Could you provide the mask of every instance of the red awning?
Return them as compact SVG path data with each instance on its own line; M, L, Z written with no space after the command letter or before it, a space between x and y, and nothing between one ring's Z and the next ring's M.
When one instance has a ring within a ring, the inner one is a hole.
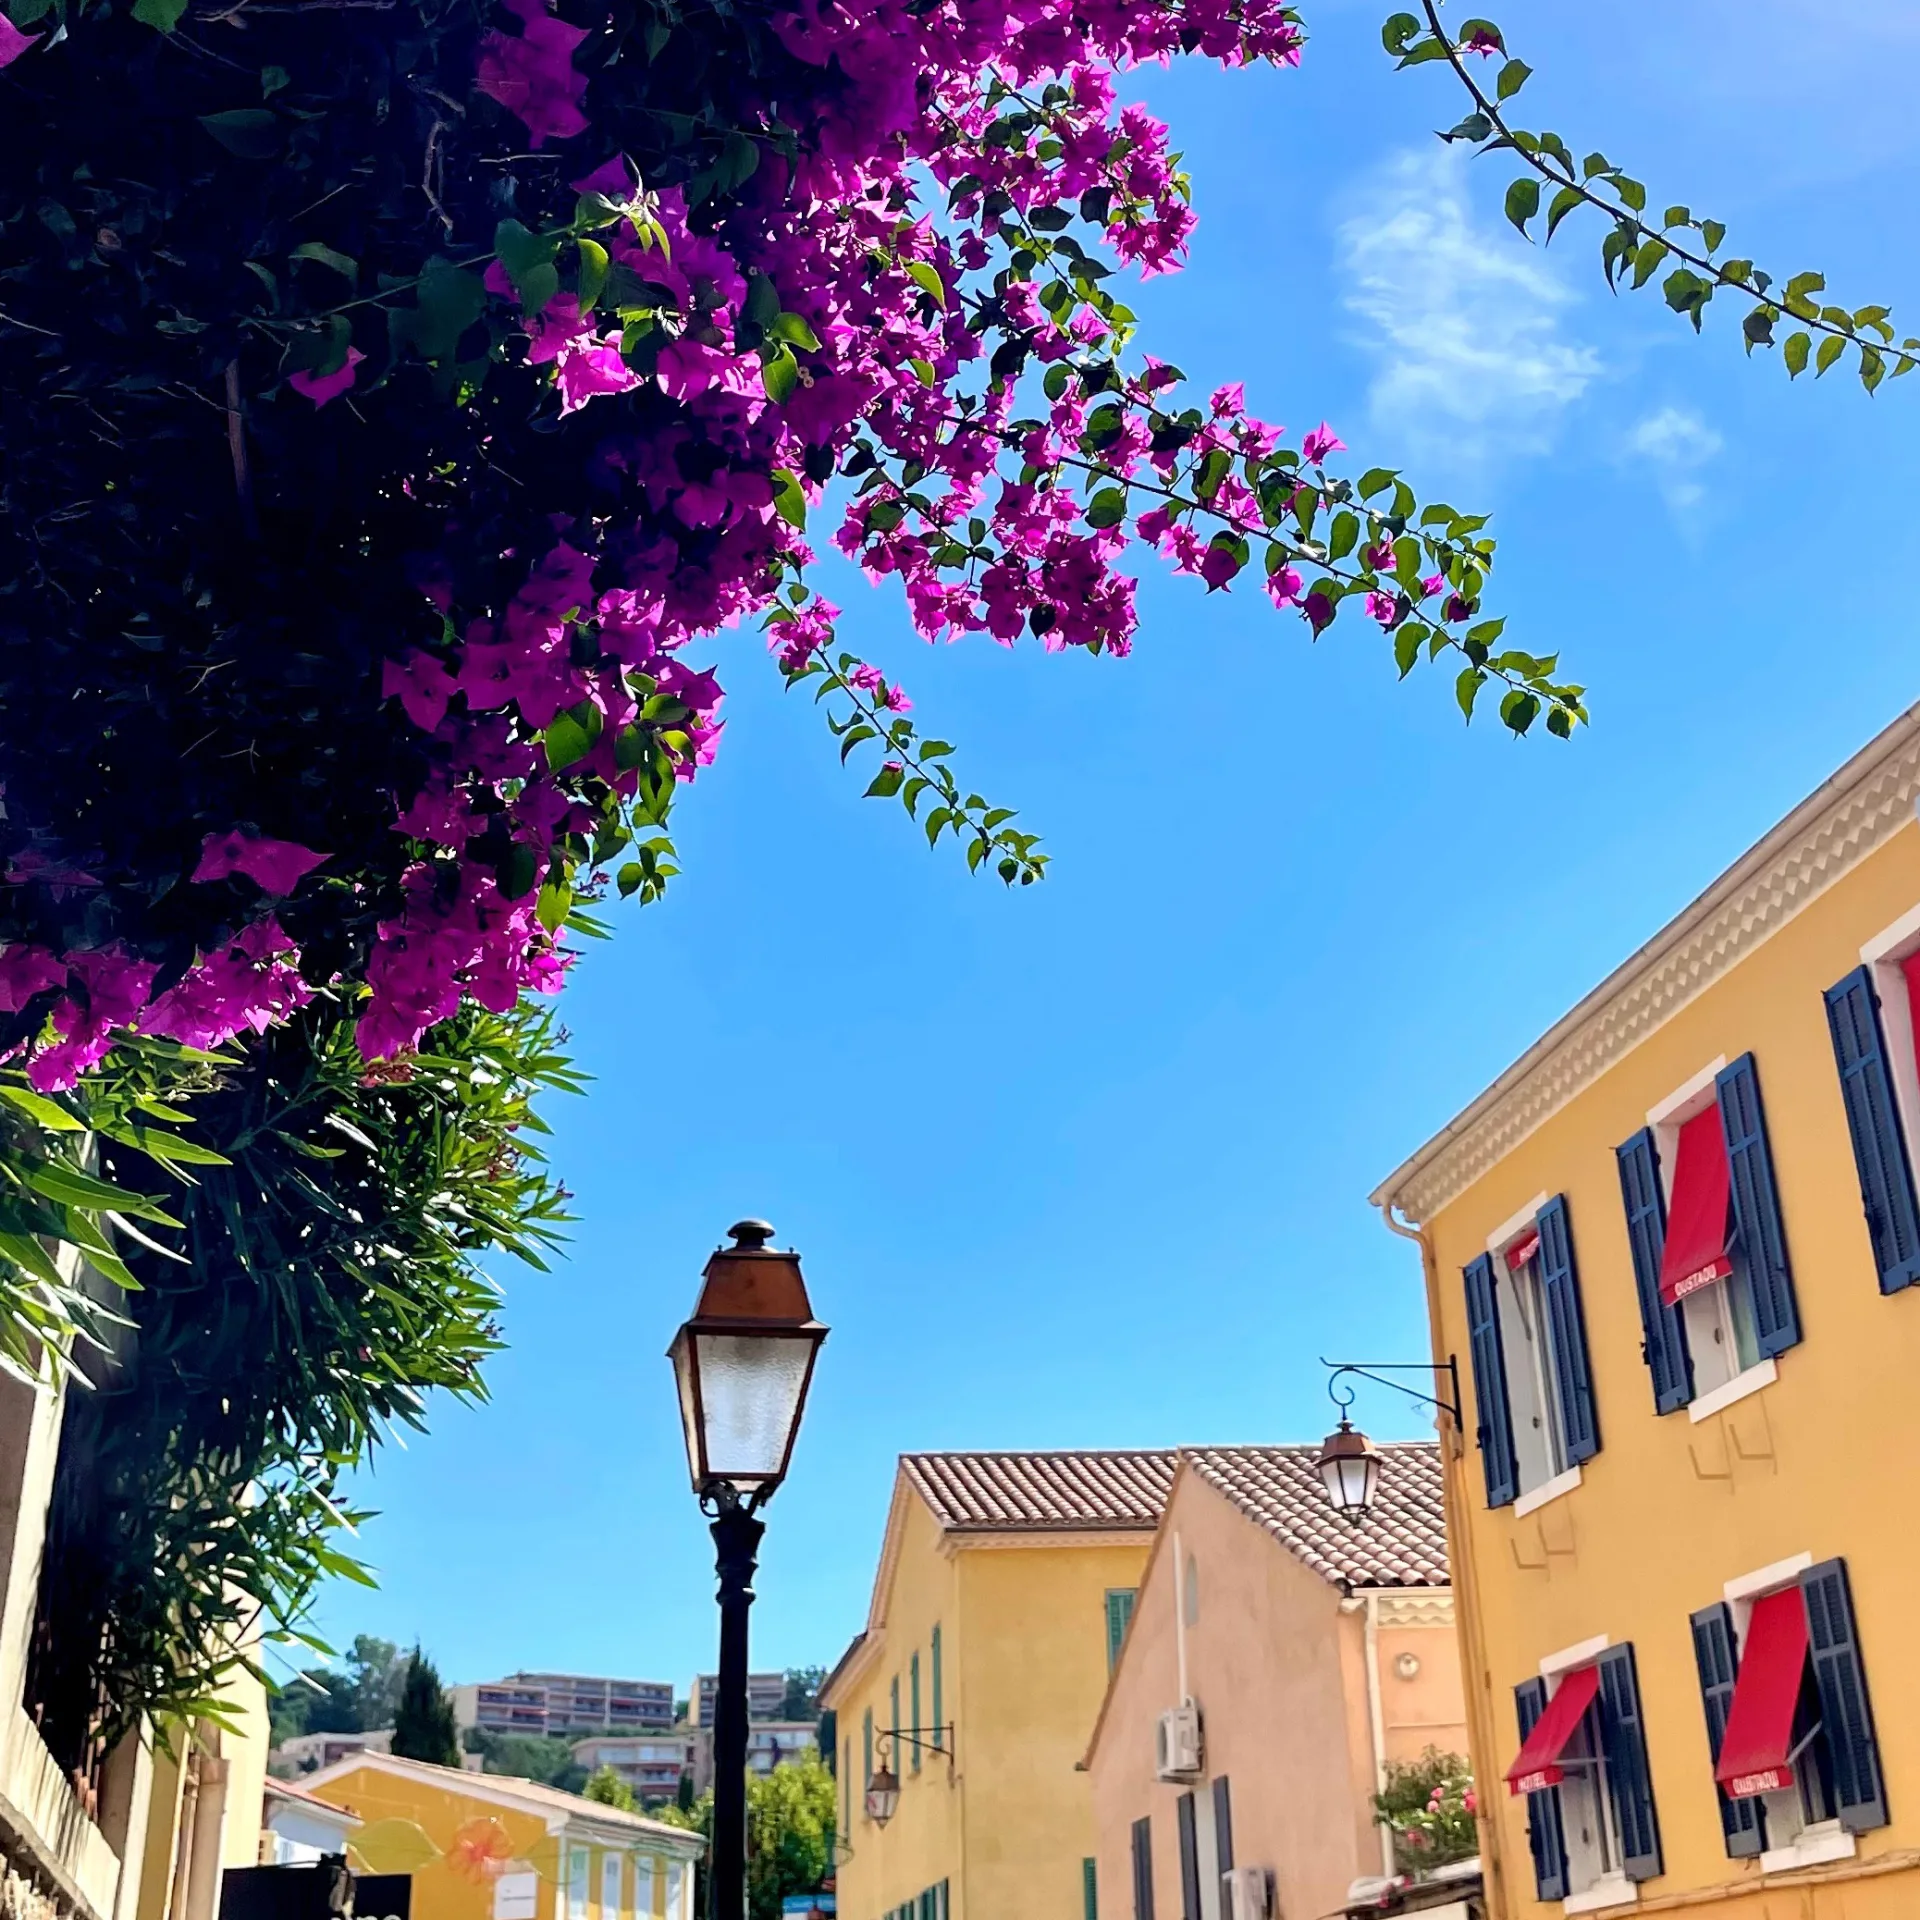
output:
M1669 1305L1733 1272L1728 1256L1730 1176L1722 1120L1716 1103L1682 1125L1679 1137L1660 1280L1661 1297Z
M1539 1252L1540 1236L1537 1229L1530 1229L1509 1246L1505 1255L1505 1261L1510 1271L1518 1271Z
M1715 1777L1731 1798L1749 1797L1789 1787L1793 1779L1789 1761L1794 1721L1808 1652L1808 1625L1805 1600L1796 1585L1757 1600L1746 1634Z
M1531 1731L1506 1776L1511 1794L1529 1793L1559 1784L1564 1776L1558 1763L1598 1690L1598 1668L1580 1667L1566 1674Z

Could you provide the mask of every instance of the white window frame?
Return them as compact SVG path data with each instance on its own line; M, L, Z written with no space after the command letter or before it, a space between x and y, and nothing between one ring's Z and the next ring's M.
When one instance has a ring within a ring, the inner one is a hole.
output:
M1745 1323L1751 1312L1750 1296L1743 1301L1730 1276L1690 1293L1680 1303L1694 1373L1694 1397L1689 1406L1690 1419L1697 1423L1771 1384L1778 1377L1775 1360L1759 1355L1756 1343L1752 1359L1742 1364L1739 1348L1743 1331L1750 1341L1757 1341L1757 1328ZM1670 1210L1679 1135L1684 1124L1717 1104L1717 1077L1729 1063L1722 1053L1646 1112L1646 1124L1654 1135L1663 1199Z
M1776 1873L1856 1856L1856 1837L1834 1816L1818 1822L1804 1821L1801 1793L1801 1775L1796 1771L1796 1786L1760 1796L1770 1841L1785 1834L1786 1845L1772 1844L1760 1855L1761 1872ZM1802 1552L1727 1581L1722 1591L1732 1617L1736 1674L1756 1601L1799 1584L1800 1575L1814 1565L1812 1553Z
M1918 905L1862 945L1859 958L1869 969L1880 1006L1881 1029L1888 1056L1887 1064L1911 1170L1920 1185L1920 1165L1914 1158L1920 1150L1920 1067L1916 1066L1914 1016L1900 962L1920 949L1920 909Z
M1516 1242L1537 1231L1537 1216L1552 1197L1542 1192L1488 1236L1487 1251L1496 1268L1494 1296L1501 1332L1516 1478L1515 1518L1519 1518L1580 1485L1581 1467L1567 1461L1564 1420L1554 1384L1550 1329L1539 1272L1538 1254L1517 1272L1507 1265L1506 1254Z
M1564 1777L1559 1786L1562 1832L1569 1891L1562 1903L1563 1913L1579 1914L1639 1903L1639 1884L1628 1880L1621 1865L1623 1855L1614 1798L1607 1790L1604 1750L1562 1762ZM1571 1672L1592 1666L1612 1643L1604 1633L1547 1655L1538 1664L1550 1700Z
M592 1860L591 1849L584 1845L572 1845L569 1849L565 1910L569 1920L587 1920L592 1896L591 1866Z
M614 1920L621 1913L625 1874L623 1856L616 1851L608 1850L602 1854L599 1898L602 1920ZM612 1899L607 1898L611 1889Z

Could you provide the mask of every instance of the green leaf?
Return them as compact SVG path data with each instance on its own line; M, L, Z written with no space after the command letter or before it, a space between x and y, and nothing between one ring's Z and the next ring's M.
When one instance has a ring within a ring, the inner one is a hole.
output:
M1088 525L1097 528L1107 528L1120 524L1126 513L1126 495L1123 489L1109 486L1095 493L1087 505L1084 516Z
M51 1286L64 1289L66 1284L54 1263L34 1235L0 1230L0 1255Z
M934 386L937 378L936 370L930 362L918 357L909 357L907 363L923 386L930 389Z
M309 241L293 248L287 257L295 261L310 261L325 266L345 279L350 286L357 286L358 265L354 259L318 241Z
M1522 689L1513 689L1504 696L1500 705L1500 719L1517 735L1524 735L1538 716L1541 702L1533 693Z
M48 1130L58 1132L83 1132L87 1130L85 1123L53 1100L30 1089L0 1083L0 1096L28 1115Z
M887 761L881 767L863 796L889 798L899 792L905 779L905 769L901 762Z
M579 258L577 281L578 306L582 314L592 309L605 287L610 269L610 258L605 247L590 238L580 237L575 242Z
M536 904L536 917L549 933L557 932L565 922L573 904L572 890L565 882L549 881L541 887Z
M1568 186L1560 189L1555 195L1549 207L1547 220L1546 237L1550 241L1557 227L1567 214L1582 203L1584 196L1578 187Z
M798 387L798 364L790 347L783 344L764 360L762 370L763 385L770 399L782 405Z
M282 124L277 115L265 108L240 108L199 116L200 124L228 151L244 159L263 160L278 156L282 143Z
M1836 335L1831 335L1822 340L1815 357L1816 378L1824 374L1840 358L1847 344L1845 339Z
M1524 62L1518 59L1509 59L1500 68L1496 82L1496 98L1504 102L1517 94L1531 75L1532 69Z
M1787 336L1783 346L1783 357L1790 377L1796 377L1806 368L1812 344L1810 335L1802 330Z
M1363 500L1371 498L1391 485L1397 476L1393 470L1375 468L1369 470L1362 475L1358 484L1359 495Z
M187 0L136 0L131 10L133 20L164 33L172 33L186 11Z
M783 312L777 314L767 326L768 336L808 351L819 351L821 343L808 323L798 314Z
M1505 199L1505 216L1525 236L1528 221L1538 210L1540 198L1540 183L1532 176L1525 176L1510 183Z
M99 1130L109 1137L137 1148L163 1164L180 1164L225 1166L231 1164L228 1157L189 1138L138 1123L102 1123Z
M940 275L930 263L918 260L903 262L904 270L910 278L944 308L947 303L947 293Z
M1411 12L1396 12L1389 17L1380 30L1384 51L1397 56L1402 52L1407 42L1421 31L1421 20Z
M1359 520L1353 512L1343 510L1334 516L1329 532L1328 557L1330 561L1341 561L1353 551L1358 542Z
M1613 184L1621 202L1635 213L1643 212L1646 204L1646 193L1642 184L1623 175L1615 177Z
M777 469L771 474L777 489L774 502L775 509L782 519L798 530L804 531L807 523L807 505L804 493L795 475L786 469Z
M455 354L460 338L485 312L487 297L481 277L462 269L445 256L434 256L423 268L416 291L416 306L412 309L394 309L390 315L390 332L396 349L409 348L429 361L446 361Z
M119 1212L173 1227L181 1225L155 1201L73 1168L55 1162L32 1169L26 1176L28 1185L45 1197L66 1206Z
M1668 257L1670 249L1662 239L1650 236L1636 250L1633 257L1632 285L1636 289L1642 288L1664 260Z
M1874 347L1863 345L1861 349L1859 371L1862 384L1869 394L1875 391L1887 374L1883 355Z
M544 741L549 770L558 772L584 758L593 749L594 737L571 710L557 715L545 732Z
M1470 666L1462 670L1456 681L1456 700L1465 718L1470 721L1477 695L1486 678L1486 674L1477 668Z
M535 235L517 219L500 220L495 230L494 250L525 311L529 316L541 313L559 291L559 275L555 263L560 235Z

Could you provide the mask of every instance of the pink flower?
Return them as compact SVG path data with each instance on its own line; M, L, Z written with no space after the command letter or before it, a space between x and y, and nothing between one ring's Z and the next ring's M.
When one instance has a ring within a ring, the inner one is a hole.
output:
M23 33L0 11L0 69L4 69L21 56L40 36Z
M1364 602L1366 612L1386 630L1392 630L1402 618L1402 612L1396 595L1375 591L1367 593Z
M189 879L194 883L211 883L241 873L254 880L266 893L290 895L304 876L332 856L290 842L247 835L237 829L225 835L207 834L198 864Z
M530 145L537 150L549 136L566 140L584 131L588 123L580 107L588 79L572 65L572 53L587 36L586 30L574 27L547 12L542 0L502 0L507 9L521 19L524 31L516 37L496 30L483 38L476 76L476 87L519 117L527 129Z
M1346 450L1345 444L1337 438L1328 424L1323 421L1319 427L1306 433L1302 443L1303 458L1311 464L1319 466L1333 453Z
M1464 50L1485 57L1504 50L1501 37L1497 30L1485 23L1480 23L1461 44Z
M390 658L383 662L381 698L398 697L412 724L429 733L440 725L458 683L443 663L434 656L415 649L401 663Z
M17 943L0 951L0 1014L19 1012L35 994L65 982L68 970L65 964L47 949Z
M355 369L365 356L356 348L349 346L343 366L331 373L323 375L303 370L290 376L288 383L292 389L306 397L319 407L350 389L355 381Z

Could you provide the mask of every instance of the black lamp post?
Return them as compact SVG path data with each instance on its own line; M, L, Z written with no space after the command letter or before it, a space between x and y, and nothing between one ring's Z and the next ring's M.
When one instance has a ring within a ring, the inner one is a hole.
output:
M669 1349L677 1380L693 1488L713 1521L720 1614L720 1646L713 1730L714 1800L708 1879L710 1920L745 1920L746 1758L748 1735L749 1608L763 1522L755 1516L785 1477L817 1352L828 1330L813 1317L797 1254L769 1248L773 1228L750 1219L729 1229L734 1245L716 1250L706 1265L699 1301Z

